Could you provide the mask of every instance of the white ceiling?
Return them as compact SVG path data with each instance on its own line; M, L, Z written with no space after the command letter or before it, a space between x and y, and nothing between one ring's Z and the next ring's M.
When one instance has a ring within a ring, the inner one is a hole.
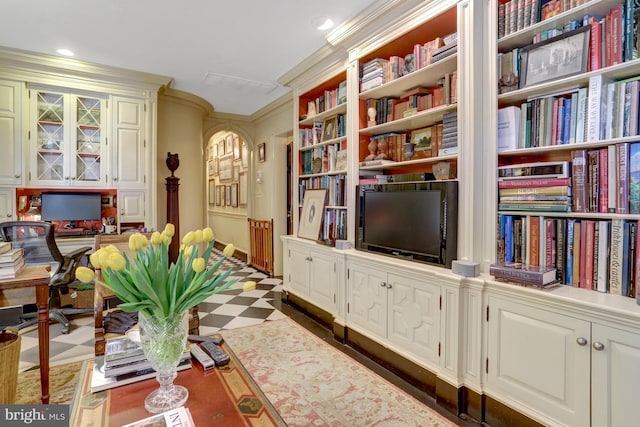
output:
M0 27L0 46L56 55L59 48L67 48L75 52L74 59L161 75L173 78L172 88L191 93L209 101L217 112L250 115L290 90L278 84L278 78L327 43L325 37L329 31L320 31L315 28L318 19L330 16L338 26L369 6L375 0L237 0L225 1L203 0L46 0L2 0L3 23Z

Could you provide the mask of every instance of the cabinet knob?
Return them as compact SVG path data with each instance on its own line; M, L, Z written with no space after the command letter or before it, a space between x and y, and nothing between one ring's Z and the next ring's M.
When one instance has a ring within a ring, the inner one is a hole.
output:
M380 282L380 286L383 287L387 287L387 284L384 282Z
M118 177L114 177L113 179L114 181L118 181Z
M593 344L593 348L598 351L600 351L604 350L604 344L598 341L595 341Z
M18 179L22 176L20 174L18 174L14 175L14 177Z
M308 257L305 257L306 262L307 261L311 261L312 260L311 257L307 256Z
M389 283L385 286L389 289L393 288L392 287L392 284L390 283Z
M583 346L587 345L587 339L583 337L578 337L576 340L577 344L581 346Z
M12 217L12 214L11 213L7 213L6 216L8 218Z

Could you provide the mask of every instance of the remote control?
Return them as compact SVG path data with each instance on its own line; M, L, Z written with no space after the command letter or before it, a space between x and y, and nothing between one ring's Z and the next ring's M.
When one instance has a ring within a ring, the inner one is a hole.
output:
M208 370L215 367L215 363L213 359L204 351L196 344L190 346L191 355L201 364L204 370Z
M219 334L213 334L212 336L190 335L188 336L188 340L194 342L204 342L208 341L212 342L217 345L220 345L223 341L223 337Z
M209 354L214 361L216 366L224 366L228 364L230 360L229 355L225 352L217 345L210 341L205 341L200 344L203 349Z

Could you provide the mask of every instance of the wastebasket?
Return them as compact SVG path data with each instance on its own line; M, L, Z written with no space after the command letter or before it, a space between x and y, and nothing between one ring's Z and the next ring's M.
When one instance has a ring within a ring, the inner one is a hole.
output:
M16 328L7 328L0 333L0 404L13 404L15 401L18 375L21 344L21 338Z

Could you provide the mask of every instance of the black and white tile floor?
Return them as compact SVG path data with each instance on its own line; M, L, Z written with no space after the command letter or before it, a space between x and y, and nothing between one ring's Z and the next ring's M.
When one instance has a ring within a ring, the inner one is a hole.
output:
M220 269L224 271L229 268L233 270L227 280L238 278L237 282L226 291L213 295L199 305L200 327L200 334L209 335L223 329L233 329L258 324L268 320L277 320L286 316L276 308L280 303L281 279L272 278L235 258L226 258ZM91 358L94 352L94 332L92 316L77 316L71 320L70 334L62 334L60 325L56 323L50 324L50 364L53 365ZM22 330L20 372L39 365L37 327ZM243 292L243 283L250 280L255 281L257 285L255 291ZM216 260L220 253L216 251L211 257L209 264Z

